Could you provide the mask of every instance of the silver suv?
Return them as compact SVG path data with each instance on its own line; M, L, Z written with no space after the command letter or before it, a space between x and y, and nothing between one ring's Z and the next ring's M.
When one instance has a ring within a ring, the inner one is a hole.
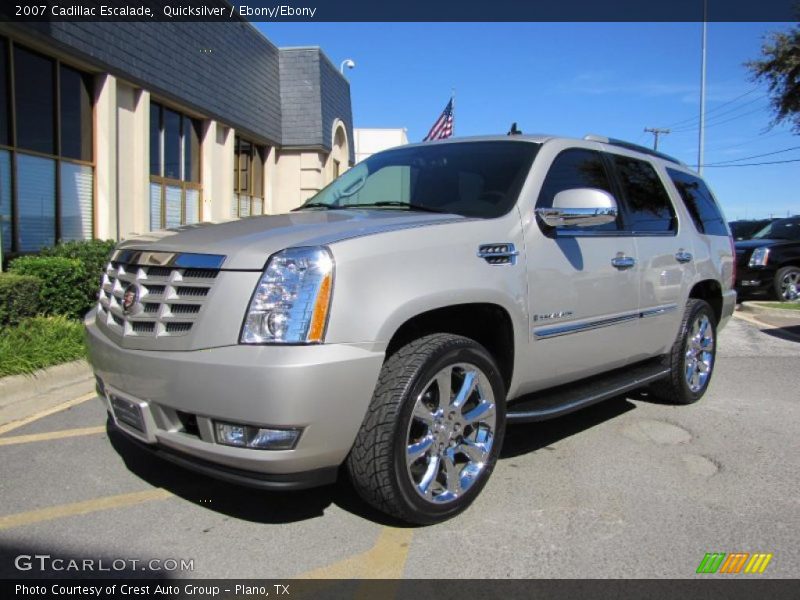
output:
M230 482L272 489L294 489L332 483L343 464L358 492L372 505L405 521L426 524L448 519L467 507L486 484L500 452L506 424L549 419L644 386L661 399L680 404L695 402L706 392L714 367L717 332L731 316L735 302L733 250L727 225L704 181L673 158L627 143L591 135L581 140L547 136L495 136L411 145L380 153L355 166L292 213L162 231L120 243L109 262L96 307L86 318L91 360L114 426L164 459Z

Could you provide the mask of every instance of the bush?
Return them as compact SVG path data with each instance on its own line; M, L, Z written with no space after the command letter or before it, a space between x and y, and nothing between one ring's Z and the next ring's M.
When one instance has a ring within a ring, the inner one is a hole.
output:
M83 327L81 323L60 316L56 317L35 317L21 322L18 326L5 328L0 336L0 377L33 372L33 371L57 364L85 358L86 352Z
M53 247L44 248L40 253L41 256L46 256L77 259L83 263L88 274L99 279L105 268L116 243L112 240L88 240L86 241L74 241L61 243Z
M41 281L40 297L40 308L43 314L50 315L61 315L74 318L81 318L91 306L91 302L87 302L84 286L87 277L85 269L81 260L56 257L24 256L13 260L10 264L9 271L14 274L38 277Z
M41 283L40 279L34 276L0 273L0 327L18 324L22 319L35 316L39 312Z
M96 299L101 277L116 243L112 240L88 240L86 241L74 241L59 244L53 247L43 249L40 253L41 256L46 256L76 259L81 261L85 267L86 277L81 287L86 297L86 303L85 312L89 310Z

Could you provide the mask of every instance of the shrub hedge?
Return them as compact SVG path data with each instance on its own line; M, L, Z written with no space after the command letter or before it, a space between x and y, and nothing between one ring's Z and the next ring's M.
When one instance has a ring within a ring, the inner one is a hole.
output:
M53 247L43 249L40 253L41 256L61 257L80 260L83 264L85 269L85 280L80 284L86 298L85 313L91 308L97 297L101 277L116 243L112 240L88 240L86 241L76 241L61 243Z
M87 304L86 289L87 272L81 260L58 257L26 256L14 259L10 264L9 272L18 275L24 275L36 277L42 281L39 296L41 313L49 315L61 315L74 318L81 318L92 304L90 300Z
M0 273L0 327L17 325L21 321L26 318L35 316L38 312L40 307L40 301L41 281L38 277L5 273Z

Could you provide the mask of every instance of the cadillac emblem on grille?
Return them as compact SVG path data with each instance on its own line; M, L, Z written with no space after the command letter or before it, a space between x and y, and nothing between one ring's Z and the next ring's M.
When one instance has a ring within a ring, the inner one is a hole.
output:
M131 314L135 311L138 305L139 295L139 287L135 284L130 284L125 288L121 304L122 306L125 315Z

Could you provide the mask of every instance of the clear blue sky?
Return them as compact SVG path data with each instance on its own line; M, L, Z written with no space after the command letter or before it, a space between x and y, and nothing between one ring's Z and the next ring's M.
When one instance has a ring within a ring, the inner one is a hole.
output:
M697 164L701 23L642 23L620 24L592 23L257 23L258 27L278 46L319 45L336 65L350 57L358 66L349 72L355 127L406 127L411 141L420 141L446 104L452 87L456 90L455 130L458 136L506 132L513 120L526 133L552 133L580 137L589 132L652 145L652 135L643 133L643 127L673 127L673 133L661 138L659 149L692 165ZM765 87L752 83L742 63L758 56L765 33L788 28L790 24L748 23L710 23L708 29L706 164L744 158L800 146L800 138L784 126L769 129L771 118ZM722 204L728 219L800 213L800 162L772 165L705 169L705 175ZM800 159L800 149L740 162Z

